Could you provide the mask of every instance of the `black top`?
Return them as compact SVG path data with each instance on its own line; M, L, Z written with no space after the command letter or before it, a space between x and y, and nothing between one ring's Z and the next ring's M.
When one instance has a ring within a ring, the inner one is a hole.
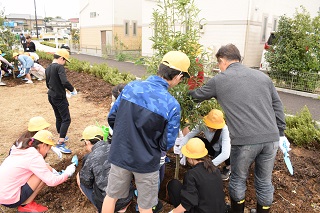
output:
M65 89L68 89L71 93L74 89L74 88L70 83L67 78L64 66L57 63L52 63L47 67L45 71L46 79L46 85L48 89L48 95L52 97L52 98L61 99L66 98L66 93Z
M23 43L24 52L36 52L36 47L34 43L35 42L30 41L30 42Z
M213 173L209 173L205 168L203 163L199 163L192 168L193 169L188 170L184 177L183 186L181 192L181 204L188 212L193 213L225 213L225 195L223 189L223 185L220 172L217 168Z

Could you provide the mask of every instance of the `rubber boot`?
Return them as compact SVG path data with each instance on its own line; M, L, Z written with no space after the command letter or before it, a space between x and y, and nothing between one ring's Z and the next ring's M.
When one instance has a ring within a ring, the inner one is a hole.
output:
M232 198L231 200L231 211L229 212L234 213L243 213L244 211L245 204L245 200L244 199L240 201L234 201Z
M270 206L263 206L259 204L257 204L257 213L269 213L270 211Z

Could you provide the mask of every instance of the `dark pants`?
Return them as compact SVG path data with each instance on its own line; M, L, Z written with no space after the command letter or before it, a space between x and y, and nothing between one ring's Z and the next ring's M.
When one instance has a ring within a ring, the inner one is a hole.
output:
M217 151L215 151L210 143L206 138L197 136L196 137L202 140L205 144L206 149L208 150L208 154L213 157L213 159L217 157L221 152L221 150ZM225 161L225 165L228 166L230 165L230 157L226 160Z
M71 119L69 109L69 104L67 99L65 98L61 99L57 99L53 98L50 96L48 96L49 103L52 105L56 119L56 127L57 131L60 135L60 138L65 138L66 135L71 122Z
M169 203L175 207L175 208L181 204L181 195L180 195L182 188L182 184L179 180L175 179L171 179L167 184L167 193L169 201Z

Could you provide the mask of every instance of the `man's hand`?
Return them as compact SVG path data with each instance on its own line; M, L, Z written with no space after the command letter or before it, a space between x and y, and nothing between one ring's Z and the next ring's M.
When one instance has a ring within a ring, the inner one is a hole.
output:
M291 150L290 146L290 142L288 140L285 136L281 136L279 142L279 147L283 153L287 153Z

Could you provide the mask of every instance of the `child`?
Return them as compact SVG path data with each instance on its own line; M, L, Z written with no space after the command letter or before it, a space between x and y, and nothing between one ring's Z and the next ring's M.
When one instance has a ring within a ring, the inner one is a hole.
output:
M69 109L69 104L66 95L66 89L70 91L72 96L77 94L76 90L70 83L67 78L64 66L67 60L69 63L69 54L67 50L63 49L58 49L54 56L53 62L47 67L45 71L46 79L46 85L48 89L48 98L49 102L53 108L56 119L56 127L57 131L60 135L57 146L55 147L59 148L62 153L69 154L71 153L71 150L66 147L65 142L68 140L66 135L71 122L71 119Z
M15 146L19 148L21 144L21 141L26 138L30 138L34 136L38 131L42 130L46 130L50 125L43 117L39 116L35 116L30 119L28 123L28 127L27 131L26 131L14 142L13 146ZM51 150L57 154L59 158L62 158L62 154L61 154L60 150L55 147L51 147ZM9 155L11 151L12 150L10 150Z
M13 57L14 59L19 61L20 62L22 66L22 70L21 70L19 75L16 77L20 78L24 76L25 75L27 80L26 83L28 84L32 84L31 76L29 72L30 72L30 68L33 66L34 62L31 57L26 55L20 54L15 52L14 54L13 52Z
M52 133L47 130L40 130L31 138L24 138L19 148L15 146L12 148L11 153L3 162L0 167L0 178L2 182L0 186L0 204L7 207L12 208L18 207L18 212L43 212L48 210L48 208L33 201L36 196L45 185L52 186L56 186L66 181L68 177L71 177L75 171L75 165L72 164L67 167L63 174L59 175L53 173L51 168L48 167L44 159L47 153L54 144Z
M179 180L174 179L168 182L167 187L167 192L170 202L175 208L168 213L181 213L185 212L194 213L208 212L215 213L224 213L226 205L224 199L223 183L220 177L220 171L215 167L207 156L208 152L203 142L198 138L192 138L181 149L182 154L187 157L187 161L193 168L187 171L184 177L183 184L181 184Z
M108 179L110 168L110 163L108 162L109 152L111 144L107 143L103 140L103 132L101 128L93 125L90 125L85 128L82 134L83 135L81 141L84 141L85 147L89 153L84 157L83 162L83 166L80 171L77 175L77 182L79 187L81 191L97 208L99 213L101 212L102 204L106 194L105 190L108 184ZM125 212L126 207L130 204L133 197L133 190L131 187L129 194L127 198L120 199L117 201L115 211Z
M186 144L191 138L196 137L200 138L204 142L209 155L214 159L212 161L215 166L217 166L224 162L226 166L223 169L221 176L223 180L228 180L231 172L230 163L231 140L229 134L228 126L226 125L222 111L217 109L213 109L202 119L205 125L204 129L197 126L188 133L182 138L176 141L175 146L181 146ZM197 136L202 132L205 137ZM185 164L182 160L180 164Z

